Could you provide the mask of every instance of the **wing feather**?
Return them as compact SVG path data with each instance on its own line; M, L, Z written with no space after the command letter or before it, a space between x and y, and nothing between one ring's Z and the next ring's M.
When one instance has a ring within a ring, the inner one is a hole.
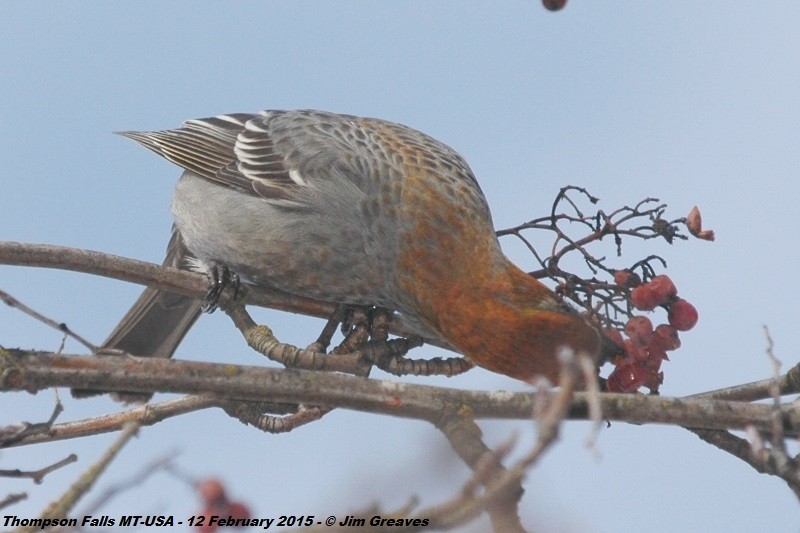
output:
M334 170L337 176L346 176L358 189L387 178L388 174L399 175L427 173L449 186L456 183L477 189L481 201L485 201L473 175L463 158L448 146L418 131L387 121L309 110L292 111L265 111L259 114L230 114L186 121L178 129L149 132L124 132L120 133L181 167L218 184L236 189L286 207L302 207L306 187L321 187Z

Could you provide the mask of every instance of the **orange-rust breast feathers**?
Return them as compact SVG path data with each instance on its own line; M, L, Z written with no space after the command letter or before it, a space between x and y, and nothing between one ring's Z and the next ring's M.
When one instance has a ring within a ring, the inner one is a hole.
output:
M443 306L439 308L439 327L442 334L476 364L486 369L526 381L537 375L543 375L552 381L558 380L560 368L558 353L563 347L596 358L600 347L600 335L584 318L563 308L550 290L509 263L506 272L495 271L495 278L487 284L470 288L453 285L448 296L442 299Z

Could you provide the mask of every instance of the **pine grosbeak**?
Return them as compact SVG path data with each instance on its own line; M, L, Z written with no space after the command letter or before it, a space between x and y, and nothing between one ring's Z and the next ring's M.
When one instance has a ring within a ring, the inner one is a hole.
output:
M248 282L332 303L375 305L398 311L417 325L422 337L446 339L479 367L527 381L538 373L555 380L559 370L557 353L562 346L597 357L600 347L599 333L582 317L559 301L550 289L511 263L500 249L486 200L466 161L450 147L418 131L388 121L307 110L224 115L186 122L177 130L121 133L185 169L171 203L176 229L166 263L178 267L187 251L202 263L221 262ZM199 303L193 299L148 289L105 344L144 356L169 357L198 315Z

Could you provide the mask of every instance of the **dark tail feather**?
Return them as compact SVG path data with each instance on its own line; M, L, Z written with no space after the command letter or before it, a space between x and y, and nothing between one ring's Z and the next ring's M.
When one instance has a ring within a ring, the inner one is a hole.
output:
M148 287L142 294L103 344L99 350L112 349L120 350L136 356L149 357L170 358L188 331L200 315L201 309L201 301L194 298L162 291ZM173 234L167 249L167 256L163 265L182 268L185 258L190 256L184 245L177 229L173 229ZM112 393L115 399L128 403L145 403L153 395L146 393L118 391ZM111 391L72 389L73 397L82 398L103 394Z

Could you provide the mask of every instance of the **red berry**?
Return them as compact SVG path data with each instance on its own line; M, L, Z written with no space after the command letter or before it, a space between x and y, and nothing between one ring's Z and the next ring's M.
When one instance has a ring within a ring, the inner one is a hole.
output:
M643 345L635 341L629 340L624 341L624 346L625 350L628 360L641 361L647 359L648 355Z
M563 8L566 4L568 0L542 0L542 3L545 8L551 11L557 11Z
M227 500L223 483L218 478L206 478L197 483L197 489L204 503L208 505L217 505Z
M687 331L693 328L696 324L698 320L698 313L695 307L687 301L682 299L673 303L670 308L668 314L668 318L669 324L679 331Z
M628 320L625 326L625 331L632 341L640 345L644 345L648 344L653 335L653 325L649 318L642 316L634 316Z
M663 372L651 372L648 376L647 382L645 384L646 387L651 390L652 393L658 393L661 384L663 384L664 375Z
M641 278L636 274L628 270L616 270L614 274L613 278L616 285L623 288L632 288L637 286L641 284Z
M199 533L214 533L219 527L217 523L211 524L210 520L213 515L219 515L218 509L209 507L207 507L200 512L195 514L193 521L197 524L199 521L200 525L196 525L194 527Z
M609 392L619 392L624 393L635 392L637 389L648 381L648 371L643 367L636 363L624 363L616 368L607 378L606 387Z
M623 349L624 346L624 340L619 330L613 328L607 327L602 329L602 333L616 345Z
M653 291L652 287L648 283L634 288L631 292L631 302L633 303L634 307L640 310L647 311L653 310L659 303L657 296Z
M656 347L648 347L644 350L647 356L641 363L646 369L653 371L657 371L660 367L663 361L668 359L665 351Z
M668 303L676 297L677 293L677 289L669 276L665 275L658 275L648 282L648 284L651 288L659 304L663 304Z
M677 329L673 326L665 324L661 324L656 327L654 334L654 342L658 348L667 351L675 350L679 348L681 344Z
M234 518L247 519L251 517L250 509L245 505L243 503L234 501L235 502L231 502L227 510L227 513Z

